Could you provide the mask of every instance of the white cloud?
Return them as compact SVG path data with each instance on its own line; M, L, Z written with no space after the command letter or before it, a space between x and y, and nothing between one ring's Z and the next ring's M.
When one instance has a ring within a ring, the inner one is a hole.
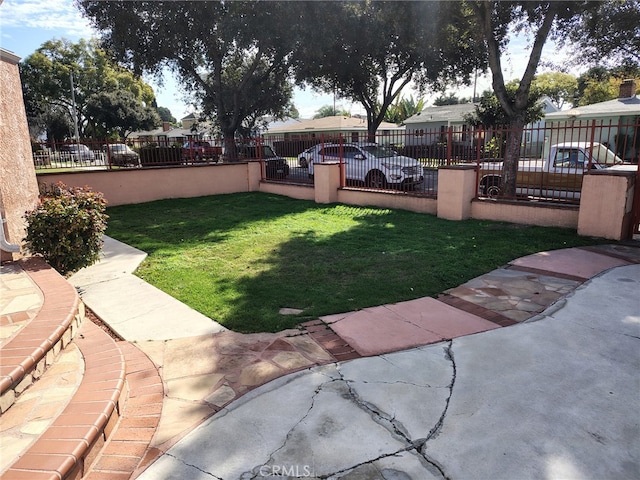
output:
M69 35L91 37L94 32L91 27L89 21L82 16L70 0L5 0L0 8L0 22L4 28L35 28L43 30L60 30Z

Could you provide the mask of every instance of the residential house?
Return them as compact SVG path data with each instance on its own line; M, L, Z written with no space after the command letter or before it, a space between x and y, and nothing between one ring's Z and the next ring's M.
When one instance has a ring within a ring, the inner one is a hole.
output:
M474 113L476 104L470 103L428 107L405 120L406 131L405 146L429 146L445 142L450 128L452 141L456 144L469 148L474 140L473 128L464 118ZM545 116L540 120L526 126L523 135L523 143L526 147L527 152L541 153L544 140L544 130L546 115L559 111L548 96L540 99Z
M196 115L192 113L186 116L181 119L182 127L172 127L169 122L163 122L162 126L153 130L133 132L128 137L128 141L135 144L136 146L140 146L151 143L159 145L169 145L178 144L182 145L186 141L194 139L205 140L211 140L211 136L207 131L209 124L198 124Z
M553 113L546 116L547 125L549 129L549 145L561 142L578 141L595 141L606 144L619 156L625 160L637 162L640 148L640 99L637 95L637 85L635 80L629 79L622 83L617 99L579 107Z
M359 116L329 116L322 118L292 122L269 129L263 133L262 137L264 141L273 145L277 153L287 156L296 155L309 147L318 143L342 140L348 142L366 141L368 131L366 119ZM397 137L402 136L405 128L389 122L382 122L376 133L376 141L383 144L397 143Z
M465 120L466 116L472 114L475 110L475 104L471 103L466 103L462 104L458 104L428 107L408 118L404 122L406 128L405 133L405 146L429 146L446 141L447 132L449 128L452 128L453 136L453 140L470 146L473 137L470 135L471 127Z

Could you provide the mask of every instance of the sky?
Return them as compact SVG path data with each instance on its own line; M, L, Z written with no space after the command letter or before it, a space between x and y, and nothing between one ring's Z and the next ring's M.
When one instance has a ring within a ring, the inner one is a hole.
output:
M82 38L88 39L96 35L90 24L73 5L73 0L0 0L0 47L10 51L22 58L29 56L47 40L65 38L75 42ZM176 79L167 74L161 87L152 78L144 78L154 89L158 105L169 108L172 113L178 120L196 110L189 103L189 96L182 92ZM524 71L528 59L527 40L522 37L510 43L508 55L503 58L503 73L506 79L520 78ZM302 90L296 87L293 101L302 118L311 118L317 110L326 105L333 105L334 101L333 95L315 93L309 88ZM545 45L542 61L561 62L563 53L556 50L554 45ZM360 105L344 99L335 99L336 105L340 106L354 114L365 114L364 108ZM472 97L473 87L455 87L449 90L459 97ZM476 90L478 95L491 86L491 82L488 76L478 78ZM412 94L416 100L420 95L408 87L402 94L407 97ZM427 94L425 99L429 105L440 94Z

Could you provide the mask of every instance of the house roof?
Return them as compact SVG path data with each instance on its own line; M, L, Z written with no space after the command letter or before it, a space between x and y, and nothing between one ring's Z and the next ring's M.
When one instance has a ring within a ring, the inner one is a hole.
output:
M171 128L168 130L164 130L160 127L153 130L147 131L139 131L131 133L129 136L130 139L145 137L166 137L167 139L174 138L180 138L202 134L204 132L200 131L194 132L190 129L178 128Z
M166 136L167 134L170 130L165 130L161 127L152 130L144 131L140 131L132 132L129 136L129 138L150 137L155 136L162 135Z
M367 131L367 120L359 117L332 116L316 119L300 121L298 124L290 124L268 129L266 133L292 133L332 131L352 131L356 130ZM382 130L401 129L398 125L387 122L382 122L378 128Z
M438 123L459 122L464 122L464 116L475 111L476 104L472 103L465 103L463 104L457 104L440 106L428 107L411 117L407 118L403 123L407 124ZM540 99L543 105L543 109L545 113L558 111L549 97L545 96Z
M545 118L549 120L582 119L588 119L615 116L640 115L640 98L634 95L633 97L616 99L584 106L577 107L567 110L547 114Z
M545 95L540 98L539 103L541 103L545 116L551 113L559 111L559 109L553 102L551 98Z
M430 107L426 108L411 117L407 118L404 122L406 124L452 122L462 122L464 115L474 112L475 104L469 103L459 104Z
M271 117L267 117L266 120L267 121L265 130L269 131L269 130L286 126L290 127L302 122L306 120L303 120L290 117L286 117L285 119L281 119L275 120Z

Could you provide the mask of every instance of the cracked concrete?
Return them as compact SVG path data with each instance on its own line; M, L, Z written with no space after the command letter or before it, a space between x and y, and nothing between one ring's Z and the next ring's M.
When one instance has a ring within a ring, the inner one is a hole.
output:
M640 264L612 269L580 287L562 303L540 314L535 321L479 333L423 347L309 369L267 383L235 401L191 432L144 472L138 479L234 479L289 478L419 480L443 479L640 478L640 423L638 419L640 308L637 293L640 287Z

